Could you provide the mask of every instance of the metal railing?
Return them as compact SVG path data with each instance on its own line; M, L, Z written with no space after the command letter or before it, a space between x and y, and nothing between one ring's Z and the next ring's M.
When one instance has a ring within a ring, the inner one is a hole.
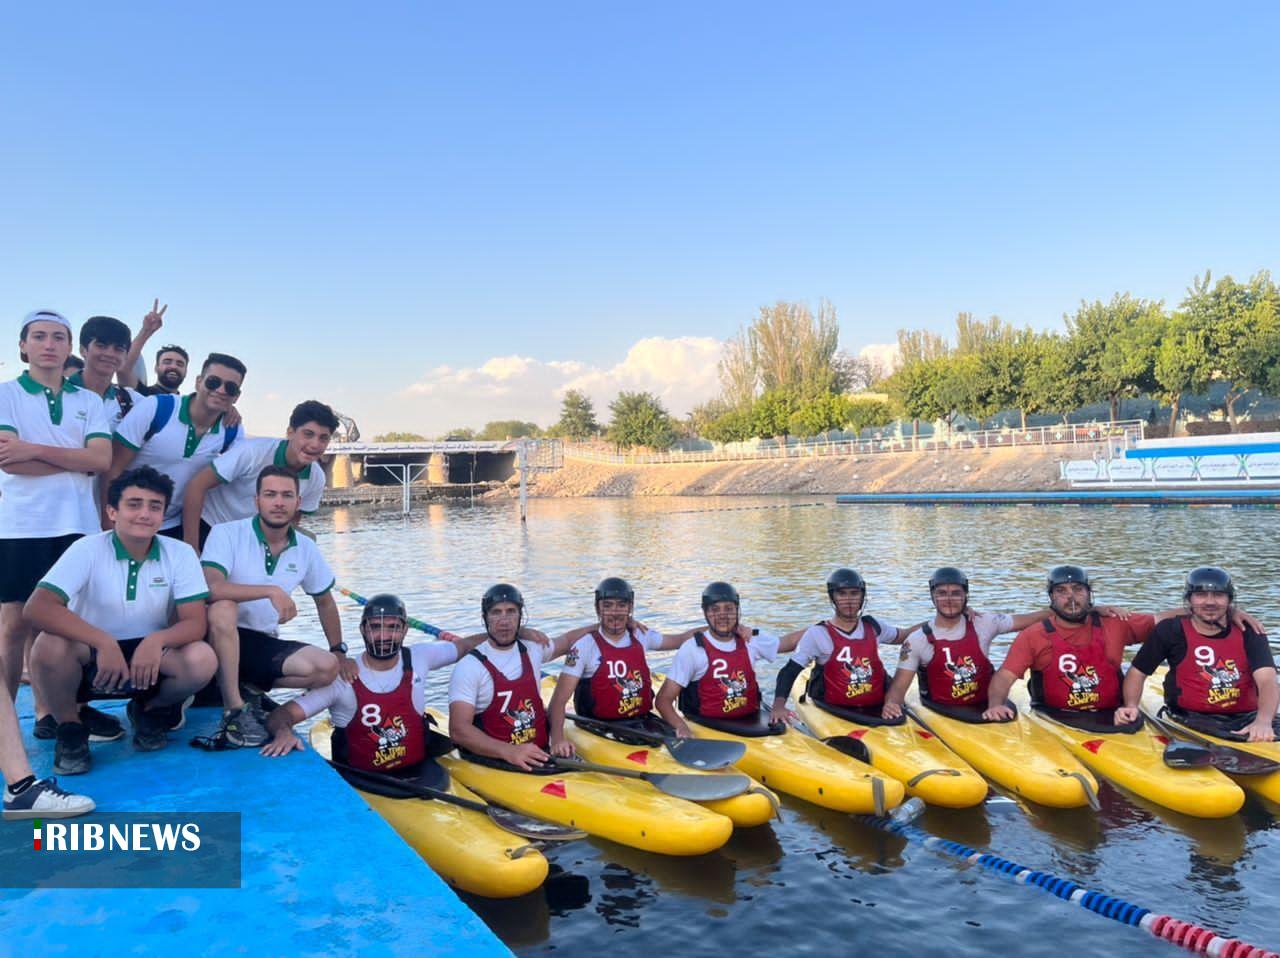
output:
M864 456L882 454L1075 445L1107 442L1116 450L1131 448L1143 437L1145 422L1139 419L1085 424L1063 424L1016 429L1008 428L991 430L955 432L948 436L891 436L854 440L805 439L752 447L740 443L708 450L676 450L660 453L620 453L569 443L563 445L564 458L618 464L671 464Z

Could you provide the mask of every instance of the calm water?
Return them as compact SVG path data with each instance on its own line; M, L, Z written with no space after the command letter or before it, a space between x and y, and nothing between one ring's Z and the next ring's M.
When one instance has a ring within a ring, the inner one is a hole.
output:
M509 504L421 506L410 520L385 512L341 508L314 522L340 583L361 593L398 591L418 618L461 632L479 628L479 595L496 580L512 581L524 591L531 623L551 633L590 620L592 586L606 574L624 574L637 589L637 617L658 628L685 628L699 621L699 591L712 578L732 580L743 594L743 621L780 632L811 623L826 615L825 576L834 565L856 566L870 583L869 609L884 620L905 625L930 614L925 580L937 564L960 564L970 575L975 608L1019 612L1041 606L1043 574L1051 564L1078 560L1095 574L1097 600L1149 611L1177 605L1182 573L1196 564L1223 564L1235 574L1242 602L1272 626L1280 619L1280 590L1272 574L1280 563L1280 511L1223 509L838 507L821 500L703 499L534 501L524 529ZM1036 954L1109 948L1125 954L1173 955L1180 949L1031 889L1024 888L804 803L786 802L784 823L738 833L721 852L695 859L669 859L594 840L551 849L553 876L544 890L513 903L472 902L481 915L518 954L579 953L600 945L688 955L803 947L836 955L853 946L893 954ZM1259 945L1280 946L1280 836L1269 813L1251 798L1242 814L1220 822L1201 822L1145 806L1104 786L1101 813L1026 811L1004 800L963 812L932 810L919 822L927 830ZM302 603L289 637L319 636L312 608ZM443 706L447 674L439 675L434 702ZM351 635L358 615L345 615Z

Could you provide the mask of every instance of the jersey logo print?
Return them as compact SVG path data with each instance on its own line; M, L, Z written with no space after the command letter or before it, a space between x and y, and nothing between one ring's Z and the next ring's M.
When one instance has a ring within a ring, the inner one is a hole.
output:
M629 674L613 680L613 685L617 689L619 697L619 711L625 714L631 714L639 711L643 703L642 694L644 683L640 671L636 669Z
M510 744L523 744L535 740L537 736L537 730L535 725L536 715L536 710L532 702L528 699L523 699L520 703L503 714L504 719L513 727L509 739Z
M1089 665L1080 671L1064 671L1060 673L1061 680L1069 687L1067 703L1067 708L1087 708L1096 707L1100 700L1098 689L1100 681L1094 666Z
M863 656L841 665L846 677L846 697L850 699L872 693L872 682L874 671L869 657Z
M1210 704L1218 706L1235 704L1240 698L1241 692L1239 685L1241 677L1240 669L1234 659L1218 659L1214 665L1206 665L1203 670L1203 674L1209 681L1208 700Z
M374 765L378 767L397 762L405 757L407 750L405 743L407 732L403 718L397 714L388 722L379 726L366 728L366 733L374 743L375 751L373 758Z
M728 713L743 709L748 705L747 695L748 683L745 673L741 670L737 670L731 675L718 679L723 690L723 712Z
M947 662L945 668L952 678L951 695L952 699L963 699L973 695L978 692L978 668L971 655L966 655L957 662Z

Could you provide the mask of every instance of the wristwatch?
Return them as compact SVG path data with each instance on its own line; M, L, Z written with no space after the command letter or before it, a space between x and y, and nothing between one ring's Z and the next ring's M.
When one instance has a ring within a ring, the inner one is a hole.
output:
M338 645L330 647L329 652L336 654L341 654L345 655L348 651L348 645L344 642L340 642Z

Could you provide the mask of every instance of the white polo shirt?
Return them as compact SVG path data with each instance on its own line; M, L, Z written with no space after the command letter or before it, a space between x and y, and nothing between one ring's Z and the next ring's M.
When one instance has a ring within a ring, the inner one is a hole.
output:
M145 397L140 393L132 389L114 384L109 384L105 393L101 397L104 414L112 435L124 417L125 413L119 398L121 394L125 394L132 403L130 409ZM84 383L82 373L78 372L66 380L81 389L92 392Z
M208 593L195 551L184 542L156 535L143 562L135 562L112 530L84 537L71 545L37 585L63 598L70 610L85 621L119 639L141 638L172 625L177 605L207 599Z
M201 566L220 570L232 584L257 586L274 585L290 595L300 585L306 593L314 597L328 592L335 583L335 577L315 543L306 536L298 536L291 527L287 532L288 540L284 549L275 557L269 553L259 517L255 517L215 525L210 532L201 555ZM279 615L268 598L238 603L237 622L240 627L276 636L279 630Z
M486 709L493 700L493 682L484 664L471 654L466 654L459 660L450 677L449 702L459 701L473 704L477 713ZM522 662L519 652L519 645L523 643L536 678L539 674L545 651L543 646L534 642L519 640L505 650L499 649L488 638L476 648L500 674L513 681L522 675Z
M791 661L803 667L815 661L824 666L834 652L834 643L824 624L820 623L811 626L804 632L791 657ZM899 637L899 631L895 626L881 623L882 630L877 639L877 645L895 644ZM850 640L858 640L864 638L866 625L860 620L852 632L845 632L834 626L840 634Z
M191 422L189 408L194 394L181 397L169 419L159 431L149 439L145 438L155 417L159 396L143 396L115 430L114 438L138 453L130 467L151 466L169 477L174 482L174 493L165 514L161 529L168 529L181 525L184 489L191 478L220 454L226 437L220 415L204 435L198 436ZM237 437L235 445L242 441Z
M676 652L668 677L684 689L706 675L709 663L706 651L698 646L695 636L685 641ZM778 636L764 632L757 632L746 642L751 665L755 668L759 661L771 662L776 659L780 640ZM710 646L723 652L732 652L736 646L735 640L723 642L712 636L709 631L703 631L704 639Z
M562 673L580 678L591 678L598 669L601 658L600 650L591 632L576 641L566 653ZM663 641L663 635L653 630L646 630L634 633L634 639L647 651L659 649ZM631 633L626 634L616 642L600 631L601 636L606 643L616 648L622 649L630 647L633 641Z
M287 467L285 456L287 441L268 438L254 438L235 443L228 451L215 459L212 466L220 484L207 492L202 513L203 520L211 526L252 516L258 512L254 501L257 479L262 469L270 465ZM318 463L311 463L298 473L300 510L304 515L318 510L326 481L324 472Z
M914 672L929 665L933 658L934 648L921 630L914 630L905 638L899 658L898 668ZM985 613L975 616L972 621L982 652L989 657L991 644L995 636L1002 633L1013 631L1014 627L1013 617L1004 613ZM939 626L936 620L931 624L936 641L948 642L959 641L965 636L967 623L963 621L957 626L946 628Z
M11 475L0 470L0 538L47 538L96 532L101 528L94 501L94 477L86 473L63 471L47 476ZM0 383L0 430L16 433L19 439L41 445L75 449L84 448L92 438L111 438L101 399L92 392L64 381L61 391L54 393L23 372L16 380Z
M328 707L334 727L344 728L350 724L356 713L356 696L351 684L339 677L326 687L307 691L294 700L308 719ZM420 714L426 710L426 686L428 673L449 666L457 660L457 648L450 642L438 641L421 643L409 646L413 671L412 694L414 708ZM383 694L394 691L403 678L403 663L398 655L391 670L379 671L369 668L362 653L356 658L359 668L359 680L374 693Z

